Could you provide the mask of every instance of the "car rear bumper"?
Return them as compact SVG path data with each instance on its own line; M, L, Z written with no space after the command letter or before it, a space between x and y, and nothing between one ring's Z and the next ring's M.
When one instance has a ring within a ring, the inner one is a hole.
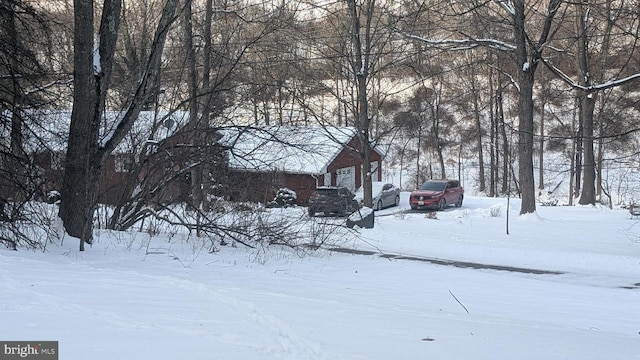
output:
M438 208L439 204L439 199L418 200L410 199L410 205L412 208L425 209L429 209Z

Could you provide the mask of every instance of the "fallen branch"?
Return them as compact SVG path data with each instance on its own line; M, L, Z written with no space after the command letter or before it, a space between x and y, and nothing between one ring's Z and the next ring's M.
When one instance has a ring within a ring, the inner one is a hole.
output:
M453 293L449 290L449 292L454 299L458 302L467 313L468 315L469 313L469 312L467 308L461 303Z

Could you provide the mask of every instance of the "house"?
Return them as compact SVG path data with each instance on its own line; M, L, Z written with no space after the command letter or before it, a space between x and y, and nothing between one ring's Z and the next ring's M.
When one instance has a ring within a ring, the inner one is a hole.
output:
M285 187L295 191L297 195L297 202L302 205L306 204L313 190L318 186L344 186L354 191L361 186L363 181L361 156L356 152L362 148L355 127L327 127L315 126L307 127L274 126L270 127L237 128L224 131L221 141L229 148L228 165L228 178L233 187L229 189L231 199L266 202L272 200L277 189ZM370 155L373 181L381 181L381 162L385 154L380 148L372 148Z
M190 198L193 182L191 170L200 165L206 174L202 179L202 187L210 197L224 197L237 201L268 202L272 200L277 190L285 187L297 192L298 204L306 204L311 192L318 186L344 186L354 191L362 185L361 156L356 152L361 148L355 128L274 126L260 127L235 126L226 129L214 128L199 137L205 146L189 144L193 135L185 125L189 120L186 112L141 112L130 134L106 159L98 182L100 203L113 205L119 203L137 187L153 189L151 201L162 203L182 202ZM33 111L28 114L37 131L32 139L25 139L25 148L41 172L43 192L61 189L71 111L44 110L39 112ZM385 152L375 147L370 153L373 181L381 179L381 162ZM103 134L109 134L108 125L117 123L120 112L106 111ZM198 159L203 156L209 161L199 165Z
M184 112L148 111L142 111L129 134L105 160L98 183L98 203L114 205L119 202L126 190L136 186L139 181L139 174L131 171L146 146L167 138L176 133L188 120L188 114ZM43 111L32 111L28 114L37 131L33 131L34 136L25 143L25 148L32 158L35 165L41 169L42 175L43 191L61 190L62 184L69 125L71 120L71 110L45 110ZM108 111L104 113L105 123L114 126L123 113L114 111ZM104 128L103 133L108 134L111 130Z

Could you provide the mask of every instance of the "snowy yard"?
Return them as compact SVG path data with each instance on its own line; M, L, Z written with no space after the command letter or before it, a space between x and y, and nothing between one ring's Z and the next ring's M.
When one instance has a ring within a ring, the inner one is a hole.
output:
M62 247L50 246L46 253L0 249L0 301L0 340L59 340L60 359L292 359L581 359L640 359L640 223L624 210L587 206L565 207L538 207L537 214L518 217L519 203L512 200L508 236L506 232L506 199L468 197L461 208L450 208L430 220L424 212L408 212L407 193L403 193L401 206L376 212L375 228L360 230L360 238L344 239L343 246L377 253L365 255L320 251L304 258L281 248L259 253L226 246L213 255L196 246L157 237L147 248L148 235L102 234L91 248L79 254L76 242L67 240ZM543 273L496 270L486 266L458 267L405 259L401 257L539 270Z

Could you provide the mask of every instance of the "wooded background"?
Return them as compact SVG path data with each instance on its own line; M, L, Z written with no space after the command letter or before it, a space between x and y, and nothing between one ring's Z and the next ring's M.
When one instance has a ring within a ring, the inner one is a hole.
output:
M353 0L324 1L112 0L6 0L0 3L0 110L3 133L2 148L3 220L10 221L18 212L5 210L18 200L29 200L38 190L37 170L31 155L50 146L41 134L55 132L64 138L66 153L59 215L68 234L81 239L81 245L91 241L97 197L96 181L108 155L129 135L141 111L189 112L189 121L184 130L191 148L190 162L201 164L190 169L192 207L200 208L215 181L216 152L211 150L211 129L249 125L326 126L351 126L357 129L363 148L358 150L367 169L371 146L386 147L391 164L410 169L413 186L430 177L447 177L447 168L473 158L478 174L473 187L491 197L516 192L522 199L521 214L536 211L536 190L544 188L545 153L552 152L566 160L572 194L580 204L593 204L607 196L602 176L606 161L638 167L639 92L636 79L640 76L639 40L640 10L636 1L562 0L530 1L399 1ZM71 125L62 130L46 121L47 111L72 109ZM364 177L366 203L371 201L371 176ZM120 111L123 115L116 121L105 121L106 111ZM131 160L132 168L144 163L146 156L137 156ZM151 135L138 143L140 150L155 136Z

